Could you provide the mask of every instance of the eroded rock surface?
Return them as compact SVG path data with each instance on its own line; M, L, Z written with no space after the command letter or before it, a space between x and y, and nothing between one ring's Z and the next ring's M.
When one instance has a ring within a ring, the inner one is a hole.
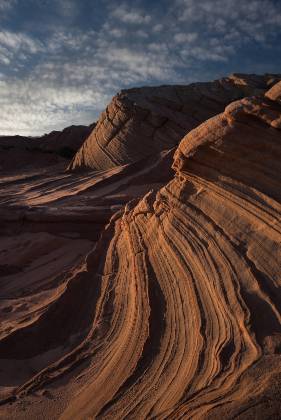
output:
M159 188L169 181L173 175L171 167L174 149L168 151L164 151L149 158L129 165L122 166L106 171L91 171L81 174L66 173L62 164L15 174L7 173L0 178L0 228L2 235L12 235L16 234L46 232L70 238L72 236L96 241L102 230L109 221L113 214L125 206L127 202L143 196L152 188Z
M69 166L69 169L90 168L102 170L136 161L152 154L177 146L179 142L186 133L207 119L223 111L226 105L235 100L246 96L259 94L265 91L277 81L281 79L281 75L267 75L261 76L253 75L235 74L227 78L212 82L204 83L196 83L186 86L171 86L147 87L125 90L116 95L100 117L97 125L80 149Z
M14 418L37 418L44 411L51 418L75 419L98 418L193 418L201 419L234 418L249 419L277 418L280 412L281 360L280 296L281 212L280 169L281 147L280 115L280 83L263 96L248 97L230 104L223 113L207 121L185 136L176 150L173 164L174 178L160 189L157 185L140 200L135 199L114 214L96 246L82 263L66 271L63 279L44 290L37 290L45 304L37 307L34 298L32 316L23 305L24 315L18 316L10 298L0 304L5 315L5 329L0 345L1 391L4 415ZM31 297L24 291L23 304ZM8 260L12 277L14 263ZM21 376L11 374L21 370ZM16 382L11 382L11 377L17 377Z

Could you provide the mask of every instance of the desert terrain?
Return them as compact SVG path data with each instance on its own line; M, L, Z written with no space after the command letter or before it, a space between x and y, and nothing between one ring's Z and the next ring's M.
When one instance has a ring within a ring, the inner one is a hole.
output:
M234 74L212 82L137 88L120 91L110 102L97 121L89 126L75 126L37 138L14 136L0 138L0 418L7 419L207 419L279 419L281 410L281 268L281 74Z

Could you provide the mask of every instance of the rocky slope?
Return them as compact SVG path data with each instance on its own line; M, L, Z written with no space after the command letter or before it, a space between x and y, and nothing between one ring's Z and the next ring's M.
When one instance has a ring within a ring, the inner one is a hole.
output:
M125 205L129 201L142 196L148 192L152 187L159 188L171 179L173 175L171 167L172 162L173 150L169 150L132 164L122 166L106 171L95 172L91 171L81 174L76 174L65 172L65 165L58 164L44 168L25 171L19 174L7 173L0 178L0 227L2 234L9 235L30 232L42 232L54 233L68 237L86 238L95 241L98 237L100 232L108 222L113 214Z
M59 163L66 165L66 159L70 160L77 151L94 128L95 123L89 126L70 126L61 131L55 131L40 137L6 136L0 136L0 171L16 171L30 167L36 167L40 168Z
M207 83L196 83L185 86L171 86L149 87L125 90L116 95L106 109L101 115L95 128L79 150L69 166L69 169L89 168L103 170L133 162L155 153L175 147L186 133L207 119L223 111L226 105L235 100L245 96L258 94L266 90L277 81L281 79L281 75L266 75L262 76L239 74L235 74L227 78Z
M1 303L3 319L0 346L0 379L3 417L19 419L44 417L69 419L102 418L187 418L208 419L227 418L252 419L277 418L280 412L281 360L280 292L281 214L280 168L281 148L281 81L263 96L248 97L228 105L223 113L208 120L185 136L175 152L173 166L174 178L161 188L170 159L168 151L149 163L151 169L145 170L147 158L140 162L98 173L78 174L64 174L63 187L59 181L48 182L41 188L42 178L25 184L18 198L21 203L30 207L25 217L33 217L31 209L43 199L70 212L72 200L65 192L69 183L77 210L81 202L81 215L86 202L124 198L129 185L130 202L114 214L98 242L87 257L73 260L73 253L67 251L64 237L55 247L51 237L43 237L41 244L32 241L38 255L38 266L33 260L30 238L23 238L17 249L24 267L20 283L8 247L15 250L15 244L2 244L11 273L5 273ZM81 235L76 245L83 254L89 251L91 238ZM7 195L2 202L8 209L15 205L17 198ZM50 259L49 272L44 275L46 260ZM10 179L10 188L16 188L16 179ZM146 194L149 179L156 180ZM114 174L115 186L112 190L110 178ZM94 217L87 230L94 226ZM138 193L132 193L138 184ZM65 259L61 269L62 254ZM145 194L141 200L135 198Z

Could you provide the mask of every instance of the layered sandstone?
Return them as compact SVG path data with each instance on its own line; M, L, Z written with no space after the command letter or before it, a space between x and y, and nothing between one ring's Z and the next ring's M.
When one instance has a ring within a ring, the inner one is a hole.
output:
M185 136L175 152L173 167L176 175L162 188L156 185L139 200L135 199L114 214L96 246L81 264L66 270L63 277L40 289L21 291L18 311L13 305L13 283L5 282L7 295L1 305L5 320L0 347L3 414L12 418L38 418L43 411L51 418L79 419L92 418L196 418L200 419L235 418L278 418L280 411L281 344L280 311L281 198L280 183L281 133L280 129L281 107L280 102L281 86L280 82L263 96L248 97L230 104L223 113L210 119ZM141 175L132 185L144 180ZM35 305L29 312L28 301ZM79 245L86 250L88 242Z
M280 79L281 75L267 75L261 76L253 75L235 74L227 78L207 83L194 83L190 85L172 86L147 87L125 90L116 95L106 109L101 115L95 128L79 150L69 166L70 170L88 168L103 170L120 165L131 163L145 157L176 146L185 134L207 119L223 111L226 105L235 100L245 96L258 94L263 92Z
M89 171L85 173L78 173L65 172L65 164L60 164L21 172L20 174L7 172L0 178L0 228L2 235L6 235L45 232L71 238L71 236L96 241L101 231L116 211L125 206L127 202L140 197L147 193L152 187L160 188L172 178L173 172L171 168L173 150L162 152L144 160L128 165L121 166L107 171Z

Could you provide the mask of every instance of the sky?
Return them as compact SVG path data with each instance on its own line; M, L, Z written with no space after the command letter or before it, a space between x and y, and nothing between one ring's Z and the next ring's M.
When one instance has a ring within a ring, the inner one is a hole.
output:
M281 0L137 0L133 1L95 0L0 0L0 135L39 135L74 124L90 124L96 120L113 95L122 89L144 85L187 84L192 82L213 80L234 72L261 73L281 73Z

